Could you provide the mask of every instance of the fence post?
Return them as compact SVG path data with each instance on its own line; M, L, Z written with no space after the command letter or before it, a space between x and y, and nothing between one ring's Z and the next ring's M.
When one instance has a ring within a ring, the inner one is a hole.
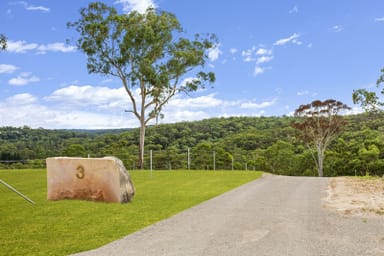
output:
M190 156L190 149L188 146L187 153L187 169L190 170L190 159L191 161Z
M232 163L231 168L233 172L234 169L234 157L232 155Z
M153 170L152 166L153 160L153 153L151 149L150 152L150 178L154 177L153 176Z
M152 162L153 164L152 159L152 150L150 150L150 171L152 171Z
M215 171L216 170L215 161L215 151L213 151L213 170Z

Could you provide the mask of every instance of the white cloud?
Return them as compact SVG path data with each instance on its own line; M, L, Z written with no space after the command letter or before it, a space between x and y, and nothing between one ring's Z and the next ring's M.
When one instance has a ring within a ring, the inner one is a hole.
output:
M193 121L205 119L212 117L205 111L201 111L179 110L175 111L169 108L166 108L163 113L168 123L168 122L172 123L186 121ZM161 119L159 123L162 123Z
M269 101L263 101L265 102L258 103L251 101L245 102L240 105L240 108L245 109L260 109L269 107L273 105L277 102L277 99L273 99Z
M289 14L292 14L300 12L299 11L298 7L296 5L292 7L293 8L289 10Z
M40 81L40 79L36 76L35 76L28 72L21 72L20 75L15 78L10 79L8 82L11 85L20 86L27 85L27 84Z
M5 73L12 73L14 72L19 68L13 65L4 64L0 64L0 74Z
M13 96L7 98L6 101L8 105L25 105L35 103L37 100L37 98L30 94L26 93L21 93L23 94L17 94Z
M272 50L270 50L263 48L259 48L258 50L257 48L256 55L272 55Z
M65 53L77 51L75 46L70 46L66 45L63 43L51 43L53 44L41 45L36 49L40 52L39 53L45 54L47 52L61 52Z
M233 54L237 53L238 49L234 48L231 48L230 51L231 54Z
M137 120L134 116L124 112L124 107L115 102L116 97L112 95L116 94L115 89L105 90L96 88L94 93L90 95L85 93L81 94L81 89L66 93L62 93L62 104L53 103L45 98L42 102L32 95L27 93L19 94L6 98L2 103L0 99L0 126L10 125L11 126L21 126L26 125L37 128L41 127L53 129L60 128L82 128L87 129L133 127L139 126ZM100 100L98 108L93 107L87 109L82 106L70 105L74 102L72 96L79 92L83 97L79 96L76 99L87 101L95 104L97 100L93 102L88 97L94 97ZM64 98L66 94L68 98L66 102ZM102 92L109 95L101 96ZM84 92L87 92L87 88L83 88ZM67 103L69 106L64 107ZM56 96L60 93L56 92ZM105 98L109 98L108 102ZM119 106L114 106L115 103Z
M207 95L198 97L190 97L186 98L179 95L170 100L168 104L169 108L175 108L179 110L184 109L188 110L193 109L197 109L212 108L220 106L224 102L216 98L215 99L215 94L211 94Z
M309 91L305 90L306 91L301 91L297 92L298 97L299 96L303 96L309 94Z
M375 21L378 22L384 22L384 17L379 17L381 18L375 18Z
M257 57L256 64L260 64L265 63L272 61L273 57L274 56L262 56L258 58Z
M344 27L340 25L336 25L332 27L333 32L337 32L335 33L340 32L344 30Z
M261 57L257 57L259 56L272 55L272 50L270 50L263 48L258 48L254 46L252 48L242 51L242 55L244 58L243 60L246 62L251 62L256 61Z
M88 85L84 86L76 86L72 85L67 87L56 90L50 95L43 99L48 103L56 105L54 121L65 127L76 124L77 128L85 127L89 128L122 127L137 127L138 123L137 119L130 113L126 113L123 111L130 108L131 104L123 87L116 89L105 87L97 87ZM191 97L178 94L170 100L163 110L166 122L174 122L192 120L197 120L210 117L206 110L219 107L223 102L216 98L214 94L197 97ZM139 91L135 91L134 95L139 97ZM87 123L78 119L89 120ZM94 120L90 120L93 116Z
M50 12L50 8L49 8L42 6L35 6L29 5L31 6L27 6L26 9L26 10L33 11L39 11L46 12Z
M293 40L292 39L292 43L298 45L302 45L303 43L299 40L295 40L297 39Z
M72 52L76 51L76 47L72 46L68 46L63 43L57 42L58 43L45 44L47 45L42 44L40 45L36 43L28 43L25 41L15 41L9 40L7 43L7 51L17 53L25 53L29 51L38 51L36 52L40 54L44 54L47 52L60 52L65 53Z
M251 55L243 55L244 59L243 58L244 62L252 62L256 61L256 58Z
M218 45L215 45L211 48L208 50L208 58L211 60L209 61L213 61L217 60L222 53L222 51L218 48L220 48L220 44L216 44Z
M50 8L43 6L38 6L30 5L28 2L24 1L19 1L17 2L12 2L11 4L15 5L19 5L23 6L25 10L30 11L35 11L46 12L50 12Z
M0 103L0 116L3 116L0 120L0 126L13 126L18 127L26 125L34 128L41 127L52 129L63 129L61 128L69 129L73 128L94 129L133 127L137 127L138 125L137 121L133 118L127 117L126 113L121 112L118 114L109 112L105 113L100 113L84 111L81 110L67 111L55 108L55 106L46 106L42 105L37 102L32 102L28 104L18 104L10 105L8 102Z
M294 33L294 34L286 38L284 38L277 40L274 44L275 46L279 46L284 45L290 43L300 45L302 44L302 42L298 40L300 36L298 33Z
M132 105L124 88L123 87L115 89L106 87L97 87L88 85L84 86L78 86L73 85L56 90L50 95L43 98L47 103L52 103L61 108L74 111L80 108L83 110L85 109L89 109L89 111L115 111L123 113L127 108L129 111ZM197 97L185 97L184 94L178 94L171 99L166 106L167 112L172 112L173 113L183 111L192 111L200 109L214 108L220 106L223 102L220 100L215 98L214 94ZM138 100L140 95L139 90L134 92L134 95ZM168 117L172 119L173 115Z
M345 111L344 115L355 115L360 114L365 112L361 107L357 107L355 106L353 107L349 110Z
M254 45L252 48L242 51L242 56L244 57L244 61L247 62L257 61L255 60L257 59L253 56L256 49L256 48Z
M76 108L80 106L84 107L91 106L95 106L100 109L113 108L117 108L122 110L127 108L128 102L128 96L126 92L123 87L116 89L111 88L107 87L96 87L88 85L83 86L72 85L56 90L50 95L44 98L46 101L60 103L62 106L66 106L68 108Z
M254 75L256 76L261 74L265 72L265 68L259 67L261 66L256 66L254 70Z
M52 129L64 128L69 129L73 128L92 129L132 127L139 127L138 119L131 113L126 113L125 110L130 108L129 98L123 88L113 89L115 88L89 86L75 86L71 85L54 91L45 97L38 98L28 93L18 94L0 101L0 126L20 126L27 125L31 127L42 127ZM162 112L166 117L159 122L170 123L184 121L191 121L220 116L259 116L265 113L264 109L269 108L275 104L277 99L268 100L260 102L253 100L244 99L240 100L226 100L220 99L214 92L209 94L195 97L187 96L183 94L176 94L164 107ZM134 91L135 96L139 96L139 91Z
M122 4L124 13L125 12L128 13L131 11L136 11L140 13L145 13L146 10L150 7L156 8L157 7L156 3L152 0L118 0L113 3L118 4Z
M262 47L258 48L254 45L252 48L242 51L243 60L246 62L255 62L256 64L255 68L254 69L253 75L256 76L261 74L264 73L267 68L260 66L260 64L267 63L273 60L272 51L271 49L267 49Z
M265 113L264 109L273 106L277 101L277 99L273 99L269 101L265 101L258 103L254 101L246 100L242 100L228 101L220 99L214 94L208 94L208 95L192 98L187 98L181 95L178 95L172 99L164 110L165 117L164 121L169 122L190 121L213 117L248 116L259 116ZM254 110L260 110L256 113Z
M32 43L28 43L25 41L13 41L9 40L7 43L7 51L11 52L20 53L24 53L28 51L36 49L38 46L38 44Z

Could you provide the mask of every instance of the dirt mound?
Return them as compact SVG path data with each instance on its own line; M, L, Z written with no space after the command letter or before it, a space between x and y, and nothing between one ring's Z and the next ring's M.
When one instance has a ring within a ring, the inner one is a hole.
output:
M384 178L372 178L362 179L351 177L339 177L331 179L331 180L328 186L328 197L325 199L326 203L326 207L336 210L339 214L347 215L364 216L371 215L384 216Z

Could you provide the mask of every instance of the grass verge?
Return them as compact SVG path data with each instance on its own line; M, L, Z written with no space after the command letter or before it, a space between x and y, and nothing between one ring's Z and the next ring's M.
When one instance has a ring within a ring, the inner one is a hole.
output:
M7 188L0 184L0 255L65 255L95 248L117 239L179 212L257 178L261 176L262 172L225 171L155 171L152 176L148 171L136 171L130 172L137 191L132 203L124 204L100 203L74 200L46 201L46 172L42 170L5 170L0 172L0 178L36 202L36 205L32 205Z

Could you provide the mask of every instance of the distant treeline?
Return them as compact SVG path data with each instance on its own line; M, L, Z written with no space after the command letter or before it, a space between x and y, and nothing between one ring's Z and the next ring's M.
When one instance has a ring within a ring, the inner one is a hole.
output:
M152 168L157 169L189 169L259 170L286 175L316 175L316 171L311 154L302 142L297 139L296 132L291 126L292 117L245 117L215 118L192 122L182 122L174 124L165 124L148 127L146 134L146 159L145 167L149 168L149 152L152 151ZM107 130L59 130L33 129L25 126L20 128L8 127L0 127L0 168L26 168L43 166L46 157L61 156L99 157L113 155L122 159L127 167L131 169L135 167L138 155L139 129ZM325 167L324 171L326 176L349 175L384 175L384 114L360 114L346 117L348 124L341 136L333 142L326 152Z

